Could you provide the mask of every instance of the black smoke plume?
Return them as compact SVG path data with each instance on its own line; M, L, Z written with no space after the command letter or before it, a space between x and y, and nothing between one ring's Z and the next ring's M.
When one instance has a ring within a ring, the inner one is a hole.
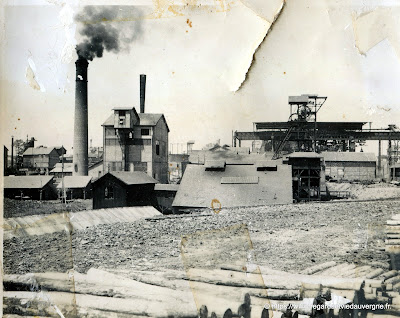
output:
M141 17L140 12L137 7L129 6L87 6L74 18L80 25L79 33L82 37L81 43L76 46L78 56L92 61L95 57L102 58L104 51L109 51L114 53L118 53L122 51L129 51L131 43L136 40L142 31L141 26Z

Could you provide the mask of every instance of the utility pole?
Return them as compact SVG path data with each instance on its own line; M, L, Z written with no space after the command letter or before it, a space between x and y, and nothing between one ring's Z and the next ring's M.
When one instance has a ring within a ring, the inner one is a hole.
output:
M66 194L64 180L64 153L62 150L62 174L61 172L62 180L62 197L63 199L62 198L63 203L67 204L66 203ZM63 149L63 146L62 147Z
M11 136L12 140L11 138L11 169L15 168L14 167L14 136Z

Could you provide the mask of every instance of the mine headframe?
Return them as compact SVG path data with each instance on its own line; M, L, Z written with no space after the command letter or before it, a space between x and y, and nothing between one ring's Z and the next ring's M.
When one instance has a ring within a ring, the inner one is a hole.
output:
M315 94L303 94L299 96L289 96L288 101L290 108L290 115L288 121L290 125L286 132L284 137L276 148L272 159L280 158L282 150L292 134L297 132L301 132L305 136L304 140L300 140L297 147L303 151L316 151L317 113L325 102L328 97L319 96ZM315 124L310 126L310 122Z

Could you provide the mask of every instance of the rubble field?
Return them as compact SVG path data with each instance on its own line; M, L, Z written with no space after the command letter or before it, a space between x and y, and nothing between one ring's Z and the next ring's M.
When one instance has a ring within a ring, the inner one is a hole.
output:
M132 223L119 223L108 225L100 225L73 232L61 232L36 236L15 237L4 241L4 274L53 271L64 272L72 268L81 273L85 273L91 268L150 271L183 270L180 245L182 235L215 229L219 230L237 224L246 224L254 249L251 253L251 261L257 264L284 271L299 272L313 265L330 261L372 265L389 268L388 256L384 251L386 222L392 215L400 213L400 199L359 202L348 201L224 209L217 213L207 210L191 212L191 214L162 216L139 220ZM229 256L234 248L227 240L223 242L226 253L221 254L221 262L229 263Z

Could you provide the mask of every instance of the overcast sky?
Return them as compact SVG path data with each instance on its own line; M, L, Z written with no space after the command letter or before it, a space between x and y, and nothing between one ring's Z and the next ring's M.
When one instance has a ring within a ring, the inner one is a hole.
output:
M289 118L288 95L313 93L329 97L318 115L321 121L360 121L373 122L373 128L383 127L393 123L400 126L400 73L399 54L396 50L396 37L383 38L363 55L357 48L353 21L360 15L375 10L377 1L354 1L288 0L273 28L269 29L275 13L279 11L281 3L277 0L269 1L267 7L262 0L230 1L189 1L190 5L182 6L186 1L169 1L169 6L164 6L165 1L142 1L134 7L121 8L122 15L132 21L114 22L116 27L131 25L137 28L137 33L129 48L118 53L105 52L103 58L95 58L89 65L89 136L94 146L102 146L102 124L110 114L113 107L136 107L139 111L139 75L147 73L146 112L164 113L170 128L170 143L181 143L196 140L195 148L199 149L205 144L220 139L222 143L231 143L232 130L251 131L253 121L285 121ZM38 0L32 5L18 5L19 1L11 1L4 8L5 21L1 75L2 127L2 141L9 149L11 134L16 138L36 137L38 145L64 145L69 151L73 143L74 82L76 54L72 48L83 39L79 35L80 25L73 22L73 17L84 9L73 2L56 1L42 2ZM27 71L34 75L39 89L33 89L27 78ZM240 86L253 57L252 53L260 43L246 79ZM378 1L390 9L394 1ZM375 32L372 25L369 32Z

